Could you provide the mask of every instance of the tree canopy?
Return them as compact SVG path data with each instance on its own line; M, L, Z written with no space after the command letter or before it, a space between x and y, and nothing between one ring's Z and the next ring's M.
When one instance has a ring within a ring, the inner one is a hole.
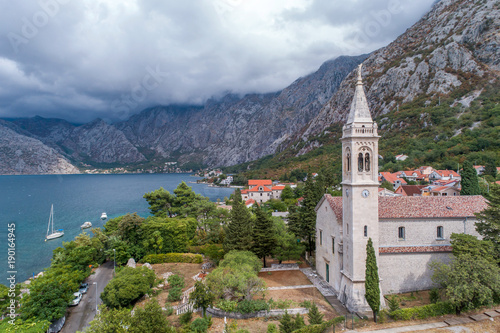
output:
M484 240L490 241L494 244L496 251L496 258L500 258L500 186L496 185L492 185L489 195L487 196L488 202L488 208L477 214L476 215L478 222L476 222L476 228L479 234L483 236Z

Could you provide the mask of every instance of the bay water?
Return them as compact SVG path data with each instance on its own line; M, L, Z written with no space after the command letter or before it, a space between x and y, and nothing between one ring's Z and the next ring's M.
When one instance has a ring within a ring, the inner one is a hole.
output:
M101 213L106 212L109 218L136 212L141 216L146 217L150 215L147 201L143 198L144 194L162 187L172 193L179 183L185 181L197 193L207 197L212 201L229 197L234 190L230 188L210 187L204 184L190 183L200 179L189 174L132 174L106 175L54 175L0 176L0 246L0 283L7 284L7 278L14 273L17 282L22 282L50 265L52 250L62 245L63 241L70 241L81 232L80 226L86 221L92 222L93 227L102 227L105 222L100 219ZM15 269L8 266L8 224L15 224ZM64 236L50 241L45 241L50 211L52 203L54 207L54 229L64 229Z

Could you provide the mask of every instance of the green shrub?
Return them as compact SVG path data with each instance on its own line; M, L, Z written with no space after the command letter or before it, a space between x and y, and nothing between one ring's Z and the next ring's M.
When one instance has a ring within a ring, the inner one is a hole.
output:
M208 320L207 320L204 318L197 318L190 324L190 328L191 332L196 333L203 333L207 332L209 325Z
M180 315L179 318L180 323L183 325L187 324L191 321L192 317L192 313L193 312L189 311L185 313Z
M175 274L168 277L167 280L169 284L172 288L174 287L178 287L182 289L185 285L184 278L176 274Z
M154 271L144 267L134 268L126 267L116 274L115 278L112 279L104 289L104 291L101 295L101 299L106 306L113 308L117 308L126 307L133 304L145 294L149 292L156 278Z
M268 303L264 300L243 300L237 304L236 311L244 314L249 313L260 311L266 310L270 309Z
M143 263L147 262L151 264L166 263L202 263L203 259L202 255L198 254L186 253L167 253L165 254L150 254L145 256L141 261Z
M454 313L455 309L453 305L449 302L438 302L433 304L416 307L396 310L391 313L392 317L397 320L404 320L425 319L431 317L439 316L447 314Z
M173 315L174 311L173 307L168 303L166 304L165 305L165 314L167 317Z
M399 299L397 295L392 295L387 297L389 309L391 313L392 312L400 309Z
M226 300L220 300L216 305L216 307L226 312L232 312L236 311L237 305L238 305L236 301Z
M341 317L337 317L318 325L310 325L294 331L294 333L322 333L326 331L327 329L344 321L345 317L343 316L339 316Z
M172 302L179 301L181 297L182 293L182 289L179 287L172 287L169 291L168 297L168 301Z
M304 301L299 304L302 307L309 309L311 309L313 303L311 301L307 300Z
M267 333L277 333L279 332L277 327L276 325L271 323L272 324L268 324L267 331Z
M430 302L434 304L438 302L440 299L439 289L435 288L434 288L429 291Z

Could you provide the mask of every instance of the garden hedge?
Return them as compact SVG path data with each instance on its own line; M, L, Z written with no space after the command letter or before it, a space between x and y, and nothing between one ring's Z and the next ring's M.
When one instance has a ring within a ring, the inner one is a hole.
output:
M140 262L153 264L164 263L202 263L203 259L202 255L198 254L186 253L168 253L164 254L150 254L145 256Z
M421 306L410 308L406 308L397 310L390 313L391 317L397 320L402 320L425 319L431 317L441 316L446 314L455 313L455 307L449 302L436 302L438 303Z

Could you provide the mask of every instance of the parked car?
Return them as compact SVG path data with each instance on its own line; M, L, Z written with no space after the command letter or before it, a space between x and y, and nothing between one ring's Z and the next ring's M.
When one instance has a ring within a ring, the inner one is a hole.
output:
M82 294L86 294L88 290L88 283L82 283L80 286L79 292Z
M74 295L74 299L72 301L70 305L75 306L79 304L81 300L82 296L83 295L79 292L76 292L72 295Z
M57 333L61 330L65 323L65 316L64 316L59 319L55 321L50 325L48 330L47 333Z

